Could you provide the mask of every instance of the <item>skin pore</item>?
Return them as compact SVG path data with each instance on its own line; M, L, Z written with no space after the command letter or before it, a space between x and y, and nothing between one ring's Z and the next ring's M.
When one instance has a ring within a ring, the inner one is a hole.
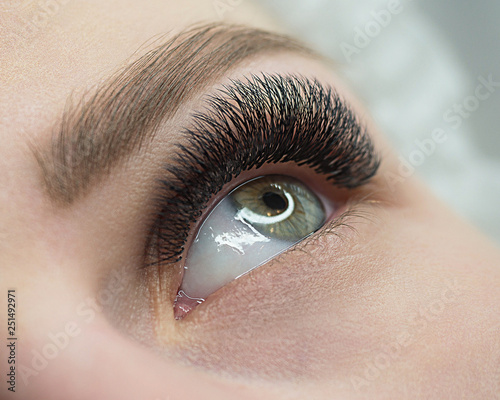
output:
M64 111L82 96L86 99L126 66L197 22L222 22L279 31L269 18L246 1L225 11L222 20L211 1L182 1L152 1L58 2L35 33L25 33L23 21L41 13L38 2L26 2L26 7L2 11L0 90L0 305L6 310L6 290L16 288L18 345L16 394L25 399L264 399L494 398L500 391L500 252L484 237L439 202L414 175L394 187L387 184L387 177L398 173L398 159L357 100L323 60L291 51L264 52L242 60L192 95L168 120L162 121L154 137L132 155L118 162L83 195L71 205L53 201L44 183L36 152L49 148ZM332 227L331 234L321 230L309 240L219 290L183 321L174 321L172 304L179 281L178 268L143 268L144 249L154 207L152 200L165 163L173 159L182 129L190 125L192 112L204 110L206 95L235 80L263 73L304 76L335 88L365 123L383 163L371 183L353 190L331 188L309 169L276 165L263 167L262 174L291 173L315 186L328 187L327 194L352 210L343 223ZM6 327L6 312L0 313L0 324ZM6 394L8 384L2 379L0 389Z

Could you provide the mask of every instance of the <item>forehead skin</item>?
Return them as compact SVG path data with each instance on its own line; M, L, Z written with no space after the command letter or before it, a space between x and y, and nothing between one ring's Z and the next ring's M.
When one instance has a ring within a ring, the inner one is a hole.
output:
M70 93L79 93L94 86L114 72L133 56L137 49L141 49L136 56L144 53L153 38L166 34L171 36L199 21L218 21L237 22L242 19L253 26L271 28L270 24L246 3L222 14L217 12L212 2L187 0L180 3L172 0L140 2L134 1L84 1L70 1L48 9L50 14L35 1L25 1L27 7L6 11L0 10L0 64L2 68L0 84L3 89L0 94L0 112L2 116L2 143L10 142L12 131L25 142L26 135L35 139L41 135L46 135L55 118L61 112ZM43 14L43 27L37 28L31 20ZM4 135L10 138L5 140Z
M284 297L300 317L295 322L282 315L282 323L289 326L288 349L311 359L311 375L301 381L276 384L232 381L175 364L154 355L126 337L114 333L104 317L97 317L47 368L43 367L25 388L18 373L19 395L24 399L176 399L389 398L396 392L399 398L457 398L464 394L480 398L499 391L500 373L499 315L500 257L496 249L434 199L416 179L411 178L402 186L401 193L390 197L391 207L381 207L373 217L380 226L374 236L369 225L360 227L358 239L342 250L344 263L384 270L367 283L363 273L332 277L328 267L338 255L329 250L314 249L308 254L295 254L287 269L277 262L272 274L261 274L232 288L242 297L233 314L224 315L224 290L204 312L197 313L182 333L194 347L199 343L213 353L240 350L243 363L257 354L252 337L266 329L282 308L267 299L255 305L244 293L252 293L252 286L266 286L281 276L289 284ZM0 8L0 310L6 310L6 292L9 287L17 287L20 304L18 319L20 337L19 364L30 365L33 355L29 349L38 349L48 342L47 336L64 330L82 299L90 297L98 284L78 285L99 273L94 254L80 244L61 239L77 237L89 227L89 236L102 227L103 214L93 214L92 202L67 214L54 212L42 190L31 145L47 141L71 94L77 98L113 74L127 62L145 53L155 37L177 33L198 22L226 21L277 30L274 24L247 1L175 0L141 1L58 1L6 2ZM323 267L319 274L306 268L307 277L319 286L339 289L334 300L325 293L317 301L334 316L337 303L345 308L329 321L316 304L310 304L305 325L298 327L306 308L302 270L312 257ZM247 341L241 350L229 337L217 334L227 325L248 333ZM282 62L306 74L309 67L317 75L328 75L320 67L283 58ZM271 351L266 367L284 367L285 361ZM241 74L260 69L266 62L242 66ZM390 356L388 369L371 367L374 362L382 362ZM245 314L250 305L256 312L243 321L234 315ZM206 353L196 359L202 365L213 365ZM389 355L391 344L403 348L395 356ZM417 332L417 339L406 346L408 335ZM157 329L170 339L168 328L161 326ZM1 311L0 326L6 326L5 311ZM347 353L355 355L356 364L351 365ZM288 275L290 270L299 271L292 281ZM123 232L123 225L105 228ZM110 258L123 249L109 249ZM283 332L272 326L276 339ZM310 352L298 351L305 342ZM99 204L114 196L104 194ZM99 248L96 239L88 247ZM111 206L105 212L120 212ZM385 168L397 168L390 161ZM7 390L3 378L0 390ZM267 68L281 69L270 63ZM79 221L75 226L66 220Z
M9 228L0 229L0 236L22 237L27 241L24 221L38 220L39 216L29 215L38 203L44 204L35 160L32 156L32 144L48 144L55 125L63 113L69 98L77 99L113 74L131 60L136 59L150 48L149 43L162 36L170 37L198 22L217 22L222 20L229 22L256 21L253 26L271 28L271 23L248 4L231 7L224 14L218 13L211 1L182 1L182 7L178 1L84 1L47 2L27 1L17 3L8 1L0 10L0 89L0 145L1 151L0 168L3 172L0 176L2 211L2 225ZM19 257L18 252L11 254L12 247L3 242L4 256Z

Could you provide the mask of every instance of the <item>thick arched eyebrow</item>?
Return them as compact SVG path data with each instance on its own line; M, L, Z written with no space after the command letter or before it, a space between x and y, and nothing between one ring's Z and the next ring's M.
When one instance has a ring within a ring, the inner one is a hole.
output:
M255 55L283 51L318 57L312 50L291 38L262 30L239 26L219 24L211 24L192 28L176 35L165 43L150 51L115 75L89 95L77 102L70 102L54 131L48 147L42 148L34 146L34 153L40 167L43 184L50 198L59 204L69 205L88 192L91 186L104 176L122 159L132 154L153 137L159 125L173 116L186 101L221 78L230 68Z

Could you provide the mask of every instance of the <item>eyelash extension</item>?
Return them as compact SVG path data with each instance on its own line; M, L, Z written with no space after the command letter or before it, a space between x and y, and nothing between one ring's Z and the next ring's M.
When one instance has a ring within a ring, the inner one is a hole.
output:
M375 175L380 163L372 142L364 126L360 124L352 110L343 103L337 93L330 87L325 87L317 81L293 75L288 76L263 74L259 76L253 75L245 80L234 80L214 94L208 97L206 110L193 114L193 122L190 128L184 130L183 135L186 144L176 144L179 151L171 165L165 167L168 178L161 180L157 200L159 206L151 234L154 239L154 253L157 258L153 264L172 263L180 260L192 225L198 220L211 197L220 191L224 185L243 172L267 164L293 162L300 166L306 166L323 175L337 187L354 188L366 183Z

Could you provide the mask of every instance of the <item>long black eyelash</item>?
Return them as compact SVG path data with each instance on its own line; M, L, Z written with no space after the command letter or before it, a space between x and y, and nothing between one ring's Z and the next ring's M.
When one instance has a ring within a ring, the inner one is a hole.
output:
M193 222L198 219L210 198L241 172L270 163L294 162L299 165L305 165L326 176L337 186L351 188L362 185L375 175L380 163L369 136L354 114L341 100L339 96L332 88L322 86L319 82L292 75L287 76L263 74L246 79L233 81L208 99L208 109L194 115L192 127L184 131L185 144L178 144L179 151L172 165L166 167L168 179L161 180L158 201L161 206L152 231L158 263L178 261L184 250L184 246Z

